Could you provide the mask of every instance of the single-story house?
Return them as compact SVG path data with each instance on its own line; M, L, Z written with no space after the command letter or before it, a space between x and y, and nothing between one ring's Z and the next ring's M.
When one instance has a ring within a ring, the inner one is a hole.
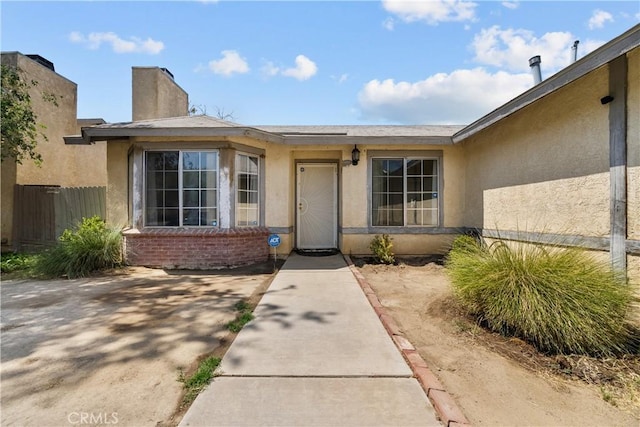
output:
M177 268L204 268L245 264L264 260L275 250L267 244L267 236L275 232L282 239L277 254L286 255L293 249L310 250L338 249L347 254L367 254L374 235L390 234L397 254L413 255L444 252L457 234L473 229L487 236L548 242L562 237L567 244L587 247L609 256L615 265L640 278L640 25L635 27L468 126L246 126L206 116L188 116L110 124L82 128L85 143L107 141L107 222L123 226L128 263Z

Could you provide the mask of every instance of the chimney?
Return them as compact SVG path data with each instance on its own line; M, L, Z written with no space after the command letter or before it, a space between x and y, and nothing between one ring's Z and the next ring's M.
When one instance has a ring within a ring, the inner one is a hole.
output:
M153 67L132 67L132 121L184 116L188 116L188 94L175 82L173 74L167 68Z
M577 52L578 48L579 40L575 40L573 45L572 48L572 63L577 61Z
M531 69L533 75L534 81L534 85L536 85L540 83L542 79L541 78L541 68L540 70L541 57L538 55L529 59L529 65Z
M55 68L53 62L52 62L41 56L37 54L28 54L24 56L26 56L34 61L55 72Z

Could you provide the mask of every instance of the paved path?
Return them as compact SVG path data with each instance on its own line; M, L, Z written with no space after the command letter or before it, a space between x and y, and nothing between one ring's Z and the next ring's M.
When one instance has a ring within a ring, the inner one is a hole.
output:
M341 255L322 257L307 257L291 254L256 308L255 319L243 328L225 355L219 369L220 374L196 400L183 418L180 426L442 426L423 390L378 318Z

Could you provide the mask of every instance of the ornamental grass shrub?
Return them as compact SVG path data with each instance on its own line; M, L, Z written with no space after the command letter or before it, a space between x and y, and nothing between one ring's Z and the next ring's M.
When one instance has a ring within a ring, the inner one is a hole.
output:
M559 354L612 355L628 351L634 338L629 318L633 293L625 278L611 271L608 264L597 261L587 252L580 249L552 247L525 242L495 242L491 244L468 236L462 236L455 241L446 261L455 294L464 308L489 329L507 336L516 336L532 344L542 352Z
M83 218L82 222L73 229L66 229L58 240L57 245L39 255L34 264L34 274L43 277L57 277L66 276L70 278L83 277L93 272L116 267L121 265L123 261L122 250L122 239L120 230L108 228L103 220L98 215L90 218Z

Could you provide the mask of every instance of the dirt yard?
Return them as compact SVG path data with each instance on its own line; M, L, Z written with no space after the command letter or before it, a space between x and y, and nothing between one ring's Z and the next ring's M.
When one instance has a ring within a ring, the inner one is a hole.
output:
M406 259L395 266L374 265L355 257L354 262L405 334L441 381L473 425L500 426L640 426L640 398L634 390L622 391L622 399L614 395L609 385L614 380L615 372L609 371L606 363L599 364L582 358L545 357L517 338L509 340L486 332L464 317L452 297L450 284L440 259ZM631 377L640 391L640 368L640 357L626 362L630 367ZM585 367L582 373L592 384L576 378L581 364ZM570 376L565 374L569 370L575 373Z
M78 280L39 281L3 280L1 286L1 426L43 426L82 425L162 426L175 425L183 414L178 407L182 394L182 384L178 382L179 369L188 372L194 368L199 357L210 353L221 355L231 337L224 326L236 316L232 306L241 299L255 304L272 279L273 262L248 268L206 273L171 272L138 268L114 275Z

